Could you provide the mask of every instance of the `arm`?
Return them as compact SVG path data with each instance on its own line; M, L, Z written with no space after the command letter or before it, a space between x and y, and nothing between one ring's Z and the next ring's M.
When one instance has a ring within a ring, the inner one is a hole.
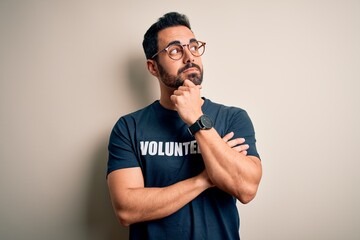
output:
M144 188L143 176L140 167L136 167L134 168L127 168L114 171L108 175L108 184L111 198L116 214L122 225L127 226L133 223L157 219L165 217L175 212L192 200L202 192L212 186L212 185L205 170L199 175L164 188Z
M142 171L138 166L133 168L125 168L111 172L108 176L108 184L111 198L115 212L122 225L127 226L133 223L161 218L165 217L175 212L192 200L202 192L213 185L210 181L206 170L197 176L177 183L173 185L163 188L144 188ZM228 133L222 139L229 147L246 156L248 147L247 145L242 145L245 139L232 139L234 133Z
M262 169L260 160L256 157L242 154L225 144L215 129L200 131L194 135L201 149L202 154L206 169L210 179L216 186L234 196L243 203L248 203L255 197L262 175ZM200 86L195 86L191 81L186 80L182 86L175 90L171 98L181 118L189 125L193 124L202 114L201 106L203 102L200 96Z
M206 168L207 171L212 182L221 189L233 195L243 203L248 203L255 197L262 174L261 162L257 157L251 156L246 156L230 148L219 136L215 129L211 129L207 131L200 131L194 135L201 149Z

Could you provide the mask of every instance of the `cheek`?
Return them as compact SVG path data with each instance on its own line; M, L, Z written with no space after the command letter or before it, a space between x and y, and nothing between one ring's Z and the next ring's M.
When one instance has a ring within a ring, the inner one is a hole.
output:
M194 62L194 63L198 65L199 67L200 65L201 70L203 70L203 66L201 58L198 58L200 59Z
M174 62L175 63L166 63L163 65L162 65L165 71L171 75L176 75L178 74L178 70L179 70L181 66L178 64Z

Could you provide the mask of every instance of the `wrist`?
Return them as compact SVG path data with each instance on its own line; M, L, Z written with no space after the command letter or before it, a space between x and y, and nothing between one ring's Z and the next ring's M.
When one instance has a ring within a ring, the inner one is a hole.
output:
M202 173L195 177L194 182L195 186L201 189L205 190L213 186L212 182L211 181L207 175L207 174Z
M188 128L189 133L193 136L199 131L202 130L208 130L212 128L213 128L213 123L210 117L204 114L203 114L191 125Z
M186 122L188 126L189 126L193 125L197 120L198 122L198 119L204 114L201 112L197 114L195 114Z

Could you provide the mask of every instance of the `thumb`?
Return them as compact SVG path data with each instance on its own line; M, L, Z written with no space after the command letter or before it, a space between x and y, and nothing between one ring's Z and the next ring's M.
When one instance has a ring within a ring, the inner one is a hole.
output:
M183 84L183 86L192 87L196 87L200 89L202 89L202 86L200 85L196 85L191 81L187 79L186 79Z
M183 86L194 87L195 85L193 82L187 79L186 79L183 84Z

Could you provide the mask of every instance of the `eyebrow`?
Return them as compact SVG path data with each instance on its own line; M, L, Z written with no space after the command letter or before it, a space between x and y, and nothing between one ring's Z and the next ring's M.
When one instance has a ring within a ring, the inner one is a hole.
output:
M168 47L175 44L181 44L180 41L176 40L172 41L165 47ZM190 43L197 41L195 38L193 38L189 40L189 44Z

